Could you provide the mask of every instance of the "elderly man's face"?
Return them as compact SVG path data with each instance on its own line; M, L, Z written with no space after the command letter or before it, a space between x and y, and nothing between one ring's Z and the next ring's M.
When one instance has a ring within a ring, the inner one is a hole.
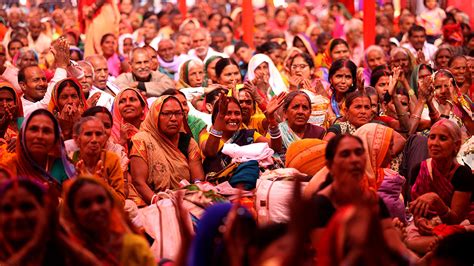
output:
M34 39L38 37L40 35L42 28L41 22L39 20L35 19L34 19L32 20L31 20L28 27L32 38Z
M209 40L205 33L201 32L198 32L192 36L192 46L195 50L197 55L200 56L205 56L207 52L209 45Z
M131 60L132 71L134 75L140 79L144 79L148 78L151 72L150 65L151 60L149 55L147 51L143 50L143 51L138 50L133 53L132 62Z
M159 43L158 49L158 53L161 59L162 59L167 62L172 62L175 54L175 47L173 42L169 40L164 40Z

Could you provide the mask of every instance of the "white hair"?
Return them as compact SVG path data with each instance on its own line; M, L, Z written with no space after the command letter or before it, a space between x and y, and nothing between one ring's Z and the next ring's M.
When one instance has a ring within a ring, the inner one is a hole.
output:
M344 24L344 31L346 34L350 32L358 29L362 30L363 28L363 22L359 19L353 18Z

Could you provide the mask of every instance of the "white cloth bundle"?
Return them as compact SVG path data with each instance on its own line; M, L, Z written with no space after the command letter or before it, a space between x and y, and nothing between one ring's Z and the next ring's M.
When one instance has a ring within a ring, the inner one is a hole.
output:
M273 164L273 161L271 157L275 152L270 148L269 149L268 143L255 143L247 145L241 146L234 144L230 143L226 143L223 147L222 152L232 158L232 162L245 162L253 160L259 161L262 166L267 166Z

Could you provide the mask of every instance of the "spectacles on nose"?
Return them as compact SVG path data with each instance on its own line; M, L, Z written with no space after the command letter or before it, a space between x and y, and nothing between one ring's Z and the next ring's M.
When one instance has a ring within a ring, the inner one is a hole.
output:
M291 67L292 71L293 70L301 69L302 70L306 68L307 67L309 66L305 64L293 64Z
M174 115L177 118L181 118L184 114L184 113L180 111L178 112L162 112L161 115L169 119L173 117Z

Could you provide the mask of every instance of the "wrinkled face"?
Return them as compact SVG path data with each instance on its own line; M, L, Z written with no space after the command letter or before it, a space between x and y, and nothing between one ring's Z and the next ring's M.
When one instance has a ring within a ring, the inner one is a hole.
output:
M143 114L143 106L136 92L132 90L127 90L122 93L118 103L119 111L125 121L133 124L136 120L141 118Z
M294 126L300 127L306 125L310 117L311 113L311 104L305 96L301 95L296 95L293 99L285 112L288 124L290 128Z
M116 50L117 46L115 37L111 36L107 36L105 40L101 45L102 51L105 56L110 56L114 54Z
M433 85L434 85L436 100L441 104L446 104L448 100L451 100L451 90L453 90L453 87L449 77L442 75L438 75L434 81Z
M450 160L457 155L457 151L459 151L460 145L460 141L455 142L449 133L448 134L449 130L444 125L440 125L432 128L429 135L428 140L428 151L430 157L436 160Z
M252 56L252 52L249 48L245 47L243 47L239 49L236 54L239 59L245 63L249 63L250 60Z
M350 58L350 54L349 50L347 46L343 44L339 44L335 46L331 52L331 56L334 62L335 61L341 59L348 59Z
M39 232L35 232L38 220L45 219L45 217L41 218L41 217L46 215L44 208L40 204L35 197L24 188L22 186L17 188L11 188L5 193L0 201L0 230L5 241L11 244L16 249L23 247Z
M35 39L40 35L42 28L41 22L38 20L34 20L30 21L28 28L30 32L32 38Z
M187 100L182 94L179 93L176 95L175 96L179 101L180 102L182 107L183 107L183 110L187 116L188 112L189 114L189 108Z
M437 56L435 59L436 68L439 69L444 69L448 68L448 63L451 57L451 53L446 49L442 49L437 55Z
M18 51L23 47L23 44L21 42L17 41L11 43L9 48L8 51L10 57L13 58Z
M240 90L239 93L239 101L242 111L242 119L244 123L248 123L249 122L251 117L254 113L254 104L253 100L251 96L248 92L244 90Z
M146 51L142 51L138 50L133 53L133 57L131 62L132 72L134 75L140 79L146 79L150 76L151 72L150 65L150 59L149 55Z
M192 34L196 28L195 24L190 22L188 23L186 23L183 28L182 31L183 32L188 34Z
M80 98L78 93L76 89L70 85L66 85L58 96L58 104L59 110L61 110L67 105L76 106L76 107L80 105Z
M335 72L335 74L331 77L330 82L334 89L339 93L346 93L351 87L353 83L352 75L349 69L345 67L343 67Z
M28 152L36 158L40 156L46 156L53 148L55 143L55 139L54 124L50 117L40 114L33 117L29 122L26 129L25 139Z
M341 140L336 150L334 158L332 162L330 162L328 166L331 174L334 176L335 180L340 181L344 183L351 183L356 184L360 181L364 174L367 159L366 154L362 145L356 140L352 138L348 137ZM342 178L348 179L343 181Z
M218 59L216 59L209 63L207 67L207 71L208 79L214 81L212 82L217 82L217 78L215 68L218 61Z
M162 59L167 62L172 62L174 58L175 54L175 48L173 42L172 42L168 40L164 40L159 43L158 49L158 53L161 59Z
M36 102L42 100L46 92L48 84L44 72L40 68L35 66L36 67L30 67L25 70L25 82L20 82L20 85L24 93L25 98L31 101Z
M372 94L371 96L370 94L370 99L372 112L373 116L374 117L378 116L379 112L378 103L378 95L374 94Z
M14 107L16 107L16 104L14 96L10 90L4 89L5 90L0 90L0 117L3 117L6 113L7 109L11 109L10 110ZM14 116L17 114L13 114Z
M88 66L81 65L82 70L84 74L84 77L81 79L79 81L82 87L82 90L85 95L88 95L89 92L92 87L93 81L94 81L93 76L92 68L91 68Z
M367 97L361 97L354 99L354 100L351 105L348 109L346 115L347 120L353 125L357 128L370 122L371 114L372 114L371 105L370 99Z
M176 41L176 49L175 49L177 54L187 54L191 46L191 38L187 36L180 36Z
M317 38L321 33L321 28L319 27L314 27L311 32L309 37L313 41L311 42L315 42Z
M176 136L179 132L183 124L184 113L178 101L174 99L170 99L163 104L161 112L159 116L159 130L166 136L170 138Z
M383 54L378 51L372 51L368 53L367 58L368 67L372 70L376 67L382 65L386 64L386 62L384 54Z
M189 69L188 76L189 85L194 88L203 86L202 85L202 84L204 77L204 69L203 65L199 64L195 64Z
M192 40L192 48L194 48L196 52L197 56L201 57L205 57L205 56L207 53L209 47L210 41L204 32L198 32L197 33L191 36Z
M350 40L355 43L361 40L363 36L362 28L355 28L348 32L347 31L346 37L349 41Z
M88 155L97 156L105 146L107 139L105 132L104 124L100 121L96 120L91 120L83 123L81 131L79 135L73 137L76 143L80 150L81 155Z
M377 90L378 95L380 99L383 99L384 96L388 90L389 86L389 80L390 82L389 76L381 76L375 85L375 89Z
M105 89L108 77L108 69L107 62L104 58L98 57L94 57L90 62L94 68L95 78L93 83L97 88L101 89Z
M227 65L223 70L221 74L218 78L218 82L222 85L227 87L227 88L231 89L235 88L236 85L242 82L241 77L241 75L238 66L231 64L232 65Z
M226 46L227 45L226 38L222 36L215 36L213 37L212 38L212 43L213 47L215 47L217 51L222 52Z
M415 31L411 34L413 35L409 37L409 41L412 45L415 50L422 50L425 42L426 40L426 33L423 31Z
M99 118L102 122L104 126L104 132L106 136L106 140L108 140L111 134L111 130L113 125L113 121L110 118L108 114L102 112L98 113L97 113L93 116Z
M234 102L229 102L228 107L228 109L225 117L224 120L226 124L225 131L236 131L240 129L240 126L242 122L242 114L241 110L238 105Z
M150 67L151 71L155 71L157 70L159 66L159 62L158 60L156 51L152 48L151 47L147 47L146 50L150 59Z
M263 62L255 68L254 73L255 71L255 75L262 75L264 80L264 81L268 82L268 81L270 77L269 66L267 62Z
M391 60L392 67L401 67L404 73L404 74L409 73L410 69L409 68L409 56L401 52L396 52L391 59Z
M28 66L32 66L37 64L38 62L35 57L34 53L30 51L29 51L25 53L21 56L21 57L18 64L18 68L20 69Z
M450 68L449 68L451 72L455 78L456 81L459 85L464 83L465 79L466 79L465 75L467 70L467 60L464 58L456 58L451 64Z
M83 185L76 193L73 200L74 212L74 219L81 228L89 232L98 232L106 230L109 227L112 208L112 202L104 188L96 184L87 183Z
M266 40L266 32L264 31L255 31L253 41L254 47L257 47L263 44Z
M124 55L128 55L128 54L133 48L133 40L130 38L126 38L125 40L124 38L123 45L123 51Z
M311 68L310 67L306 61L300 56L296 56L298 57L295 57L290 67L290 70L291 76L296 76L301 77L305 79L310 79L312 74Z

